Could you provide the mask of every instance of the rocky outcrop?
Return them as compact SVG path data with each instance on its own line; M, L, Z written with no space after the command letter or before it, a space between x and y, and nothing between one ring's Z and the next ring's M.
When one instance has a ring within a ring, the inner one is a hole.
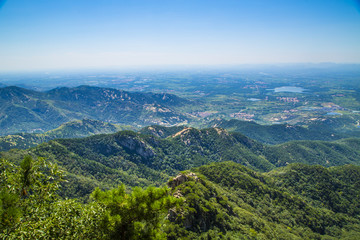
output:
M159 138L163 138L165 134L161 129L155 129L154 127L150 126L146 128L148 129L147 130L150 132L147 134L150 134Z
M168 182L168 186L172 188L173 189L180 185L181 184L185 182L190 180L191 179L197 181L198 181L198 178L195 173L189 172L191 173L186 174L182 173L179 174L173 179Z
M124 147L136 152L138 154L142 157L146 159L156 156L154 155L156 154L154 150L142 140L132 137L128 136L119 140L119 144Z
M195 173L191 172L186 174L184 173L180 173L174 178L168 182L168 186L174 189L185 182L190 181L190 180L198 182L200 180L199 179ZM167 217L171 222L175 222L179 215L182 216L184 216L184 212L175 208L171 208L173 209L169 209L169 211ZM183 195L180 189L177 189L173 194L174 197L178 198L182 198L184 196ZM185 218L185 222L187 221Z

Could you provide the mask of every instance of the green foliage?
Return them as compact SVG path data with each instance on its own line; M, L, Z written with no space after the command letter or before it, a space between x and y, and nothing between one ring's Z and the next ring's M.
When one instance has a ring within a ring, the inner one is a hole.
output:
M75 121L68 122L63 124L57 128L43 133L23 133L5 136L0 138L0 151L5 151L16 148L19 149L27 149L38 145L44 142L47 142L53 139L60 138L75 138L84 137L92 135L99 134L113 133L122 130L135 128L128 126L122 126L108 123L96 120L84 119L83 120Z
M166 235L161 230L165 215L169 208L175 207L181 203L181 200L173 197L169 195L169 191L166 187L161 188L149 187L146 189L142 189L138 187L134 188L131 194L127 194L125 190L125 186L121 185L120 187L104 192L97 188L92 194L92 196L106 211L105 217L100 220L103 227L108 234L108 239L166 239Z
M316 140L331 141L347 137L352 137L351 133L346 134L339 131L335 132L331 124L321 123L315 123L307 128L300 126L285 124L261 125L255 122L243 121L234 119L228 120L214 120L207 125L214 126L223 128L229 131L242 133L248 137L263 143L270 144L278 144L290 141L299 140Z
M15 190L19 190L19 184L15 182L14 165L4 159L0 159L0 201L0 218L1 216L0 225L0 231L5 230L3 229L11 227L17 222L18 222L21 216L21 212L18 207L20 199L20 194Z
M334 166L338 166L346 164L350 164L359 165L360 151L359 147L360 142L360 138L345 139L332 142L318 141L296 141L280 144L282 145L270 146L265 146L263 152L264 155L269 161L277 166L284 166L291 163L319 164L327 167Z
M0 197L1 201L1 231L7 234L11 234L14 230L18 232L19 225L25 225L39 222L41 219L39 212L47 212L50 203L57 200L57 193L62 176L62 172L58 170L56 166L41 159L41 158L33 160L31 156L25 156L19 167L16 166L1 158L1 193Z
M170 208L178 206L183 201L169 195L169 188L160 188L150 187L146 189L136 188L130 193L126 193L124 185L109 191L101 191L98 187L92 194L94 201L85 204L72 200L61 200L57 194L59 184L62 179L62 172L57 169L56 165L50 164L42 159L33 160L32 156L25 156L18 167L1 158L0 224L0 239L115 239L166 239L166 234L161 229L167 212Z
M92 203L85 206L73 200L61 200L57 194L60 183L63 177L62 172L57 169L56 165L48 163L42 159L37 159L33 160L30 156L25 156L19 167L16 166L1 158L1 181L0 204L0 238L5 239L76 239L80 238L93 239L101 239L103 234L98 224L98 219L104 212L99 204Z
M358 204L360 180L360 168L351 165L329 168L299 164L295 164L266 173L257 172L234 162L223 162L194 168L192 173L187 171L169 181L171 189L164 187L160 188L150 187L144 189L136 187L129 192L124 185L105 191L98 188L91 194L91 201L85 204L74 200L62 200L57 194L63 174L54 164L50 164L42 159L35 159L26 155L18 166L1 158L0 225L0 238L13 239L177 239L354 239L360 235L360 221Z
M327 208L335 212L342 213L355 217L360 214L360 206L358 206L357 202L360 195L360 167L351 165L347 165L338 167L326 168L319 166L310 166L302 164L292 164L287 167L278 169L271 172L269 174L276 182L277 187L284 187L294 194L298 194L310 200L314 206Z
M327 168L305 165L291 165L285 168L266 173L260 173L235 163L229 162L222 162L193 169L198 178L191 178L172 189L175 195L182 195L186 200L182 208L171 215L172 222L167 229L169 239L205 239L209 238L232 239L341 239L360 235L360 222L359 213L355 211L357 204L348 200L357 201L359 195L357 185L360 181L359 168L352 166ZM346 182L352 179L353 185L349 187ZM340 200L336 194L343 192ZM351 177L346 177L349 173L351 168ZM342 205L327 204L331 202ZM303 180L299 179L300 172ZM333 183L337 186L330 187ZM319 200L317 197L324 198Z
M14 150L7 152L0 152L0 156L9 159L15 163L26 154L46 158L50 162L56 163L60 169L66 172L66 182L61 183L63 187L60 194L62 197L79 198L84 201L88 200L89 194L97 187L104 189L110 189L122 184L132 187L137 186L145 187L150 185L159 186L164 183L171 175L175 175L179 171L201 166L214 162L231 161L244 165L254 170L269 171L275 168L298 162L309 164L319 164L327 167L348 164L360 165L360 140L355 138L351 139L345 139L332 142L316 141L297 141L271 146L262 144L239 133L232 133L220 128L197 129L186 127L168 129L163 127L151 126L157 135L161 132L166 135L160 138L150 135L144 135L130 131L121 131L114 134L104 134L78 139L59 139L48 142L26 151ZM173 133L180 128L179 132Z

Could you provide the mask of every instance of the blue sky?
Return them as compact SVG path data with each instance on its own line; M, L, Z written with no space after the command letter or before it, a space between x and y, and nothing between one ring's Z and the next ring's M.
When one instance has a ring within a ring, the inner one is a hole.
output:
M360 63L360 1L350 0L167 0L61 0L57 1L43 0L0 0L0 71L81 68L119 67L149 65L196 64L205 65L234 64L321 62Z

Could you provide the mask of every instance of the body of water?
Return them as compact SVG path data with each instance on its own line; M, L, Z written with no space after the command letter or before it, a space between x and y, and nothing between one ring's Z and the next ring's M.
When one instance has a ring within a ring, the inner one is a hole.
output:
M253 102L257 101L260 101L262 99L253 98L249 98L246 100L251 101L255 101Z
M284 87L280 87L273 89L275 93L280 92L285 92L298 93L302 93L307 89L305 89L301 87L287 86L282 86Z
M341 113L335 112L328 112L327 115L343 115Z

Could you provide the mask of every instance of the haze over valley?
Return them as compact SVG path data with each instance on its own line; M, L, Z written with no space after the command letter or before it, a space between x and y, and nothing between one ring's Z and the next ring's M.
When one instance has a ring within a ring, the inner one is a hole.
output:
M0 239L184 239L349 239L360 239L360 60L360 2L355 0L301 1L264 0L184 1L145 0L123 1L69 1L0 1L0 151Z

